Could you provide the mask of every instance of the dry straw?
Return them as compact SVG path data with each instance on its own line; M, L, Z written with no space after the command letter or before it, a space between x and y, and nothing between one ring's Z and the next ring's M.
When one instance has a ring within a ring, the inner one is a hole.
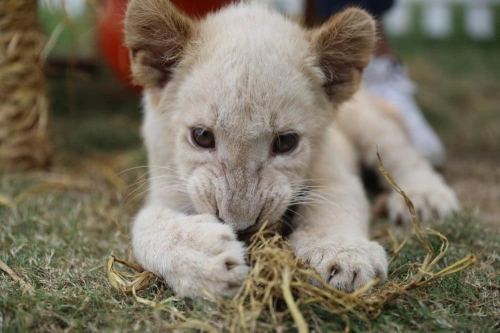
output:
M292 320L299 332L308 332L311 327L320 332L319 325L322 321L317 312L336 314L344 320L344 331L350 331L349 317L355 317L366 322L370 328L370 319L374 319L380 314L387 303L403 295L407 295L408 291L425 286L433 280L458 272L475 264L477 260L474 255L470 255L437 272L435 268L448 250L448 242L445 236L436 231L421 228L411 201L386 172L379 157L380 170L396 191L403 196L412 215L415 234L419 242L426 252L424 260L394 268L395 259L406 243L398 244L395 240L391 265L392 273L386 285L370 290L378 281L374 281L355 293L349 294L337 290L325 283L314 269L296 256L290 244L271 228L263 228L251 238L247 253L251 271L244 284L233 298L229 299L218 298L207 294L208 302L201 311L172 296L160 301L162 294L150 295L154 300L138 296L138 291L143 290L142 295L152 291L148 286L162 280L152 273L144 271L139 266L113 256L108 260L108 277L113 287L120 292L131 293L138 302L168 313L169 317L168 323L164 323L168 329L194 329L209 332L267 332L285 330ZM429 237L437 237L441 244L436 254L431 245ZM402 270L406 271L404 280L395 280L394 275ZM116 267L116 263L129 267L127 271ZM320 286L311 285L311 280L317 281Z
M47 86L44 68L44 59L40 58L45 45L45 39L38 26L37 11L38 0L0 0L0 167L4 169L13 169L17 170L38 167L46 167L51 151L48 138L48 109Z

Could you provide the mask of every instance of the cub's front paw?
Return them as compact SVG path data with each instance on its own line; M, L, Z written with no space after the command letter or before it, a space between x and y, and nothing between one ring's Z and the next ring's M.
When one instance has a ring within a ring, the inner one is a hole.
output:
M302 257L314 267L325 281L330 285L337 289L347 292L354 292L377 278L384 284L387 277L388 267L387 257L385 251L382 246L377 243L362 239L346 240L342 239L329 243L325 243L318 246L312 246L303 253L298 252Z
M417 216L421 222L427 222L442 219L459 209L460 205L455 193L448 185L441 181L432 181L420 183L414 183L407 186L402 185L401 187L413 204ZM387 202L387 210L389 219L397 224L408 225L413 220L403 197L394 190L390 195Z
M206 292L220 296L230 296L236 293L248 275L249 269L245 259L245 247L243 243L237 240L236 236L230 227L214 221L206 222L206 217L202 215L200 219L191 225L192 229L182 228L179 240L184 244L175 250L175 257L171 259L167 270L161 274L178 296L197 297L206 296Z

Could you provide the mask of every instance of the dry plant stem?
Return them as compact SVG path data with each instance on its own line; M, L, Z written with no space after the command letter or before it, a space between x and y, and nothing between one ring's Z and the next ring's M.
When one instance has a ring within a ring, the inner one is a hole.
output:
M13 206L13 204L12 200L5 196L0 194L0 206L8 207L9 208Z
M113 287L117 290L126 293L132 293L136 290L141 290L147 287L151 278L155 278L155 275L153 273L142 270L137 264L129 263L121 259L111 256L108 261L108 279ZM118 271L113 269L113 265L115 261L116 261L131 269L135 270L139 274L135 274L122 271Z
M24 292L26 292L29 294L33 294L35 291L33 287L30 284L26 282L16 273L8 266L1 260L0 261L0 269L7 273L14 281L18 282Z
M427 254L419 270L419 272L414 279L413 283L408 286L407 290L424 285L437 278L452 274L469 267L477 263L477 259L475 255L472 254L457 262L451 265L439 272L434 274L430 272L435 265L440 261L447 251L449 246L449 243L446 237L440 233L436 231L428 229L425 232L421 227L415 212L414 206L403 190L400 189L391 176L384 167L382 160L378 151L377 152L377 156L379 164L379 169L386 179L395 190L398 193L403 197L410 212L413 220L414 230L417 237L420 243L426 250ZM441 239L441 246L438 255L433 258L433 250L428 235L435 235ZM426 274L430 276L430 278L425 278Z
M289 309L295 323L298 329L299 333L305 333L309 332L308 326L303 317L293 298L292 291L291 293L290 286L291 279L290 274L290 267L285 267L282 274L283 281L281 287L282 287L283 295L285 301Z
M48 123L49 114L48 105L48 93L43 61L41 54L45 46L45 39L38 26L37 13L38 0L1 0L0 5L0 168L11 170L21 170L31 168L47 167L51 153L51 146L49 142Z

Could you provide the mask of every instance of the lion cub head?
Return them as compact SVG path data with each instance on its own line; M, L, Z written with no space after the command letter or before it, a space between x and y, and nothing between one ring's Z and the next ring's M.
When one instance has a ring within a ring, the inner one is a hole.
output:
M189 18L167 0L131 0L126 17L126 43L130 50L133 76L136 82L144 87L146 110L144 133L153 173L150 196L163 197L165 201L179 202L178 210L214 214L237 231L252 230L267 220L278 221L288 208L299 201L303 186L307 184L310 170L319 154L330 154L325 142L326 128L332 120L336 106L348 99L358 89L363 69L368 64L375 39L375 23L368 13L358 9L349 9L335 16L318 28L307 30L268 8L244 3L230 6L199 21ZM154 178L163 177L163 185L154 186Z

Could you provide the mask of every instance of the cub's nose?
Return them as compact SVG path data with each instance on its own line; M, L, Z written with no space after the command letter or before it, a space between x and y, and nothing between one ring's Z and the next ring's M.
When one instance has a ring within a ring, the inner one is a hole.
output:
M258 219L256 219L254 224L242 230L238 230L237 233L238 234L246 234L256 232L260 226L258 224Z
M242 212L229 212L225 210L221 210L217 209L216 216L221 223L231 226L234 231L238 233L241 233L250 231L258 225L260 217L260 211L255 212L255 214L245 214ZM257 215L257 217L254 216Z

